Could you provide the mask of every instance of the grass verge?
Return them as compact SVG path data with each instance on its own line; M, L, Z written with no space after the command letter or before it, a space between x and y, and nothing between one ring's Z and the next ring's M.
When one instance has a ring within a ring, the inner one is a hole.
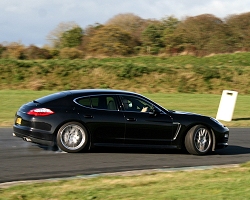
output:
M18 199L22 200L26 199L33 200L48 199L52 200L77 199L131 199L157 199L214 199L250 199L250 163L245 163L245 164L232 168L222 168L199 171L186 171L164 172L153 173L137 175L115 176L102 176L94 178L58 181L30 184L19 185L0 189L0 200L7 200Z
M168 109L185 111L197 113L210 116L212 117L216 117L217 112L220 101L221 95L209 94L190 94L178 93L174 94L152 93L144 93L145 96L153 100L164 107ZM38 98L52 93L56 91L42 91L20 90L0 90L0 102L1 106L0 122L0 126L12 126L14 118L15 113L20 106L25 103L37 98ZM250 127L250 108L249 110L250 95L239 95L237 101L234 114L233 120L230 122L223 122L226 126L233 127Z

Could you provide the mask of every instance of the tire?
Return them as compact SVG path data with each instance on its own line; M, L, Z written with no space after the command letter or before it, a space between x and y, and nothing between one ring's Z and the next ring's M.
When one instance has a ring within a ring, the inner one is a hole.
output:
M190 154L197 155L204 155L211 151L212 145L212 135L210 130L206 127L202 125L196 125L189 130L185 138L185 145L186 149Z
M69 122L65 124L58 130L57 136L56 138L58 147L62 150L69 153L74 153L79 152L86 149L88 142L88 135L87 131L82 124L81 124L77 122Z

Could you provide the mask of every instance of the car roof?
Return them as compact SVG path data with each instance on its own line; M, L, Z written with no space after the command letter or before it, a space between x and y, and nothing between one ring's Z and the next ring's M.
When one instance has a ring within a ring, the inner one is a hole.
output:
M138 94L133 92L122 90L106 89L82 89L78 90L71 90L65 91L63 92L68 92L74 95L80 95L78 94L87 95L104 94L127 94L140 95Z

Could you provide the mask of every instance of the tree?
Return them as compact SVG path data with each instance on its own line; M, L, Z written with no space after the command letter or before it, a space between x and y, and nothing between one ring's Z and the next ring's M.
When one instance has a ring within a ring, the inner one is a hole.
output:
M164 27L162 23L158 21L154 21L147 26L142 33L142 41L143 45L146 49L146 52L150 54L157 54L161 48L163 48L165 45L163 41L163 37Z
M18 59L22 59L24 58L23 53L25 47L24 46L24 45L18 42L13 42L11 43L6 46L6 50L2 53L2 57L5 58Z
M113 25L119 27L123 30L128 32L131 36L133 41L135 42L135 46L141 44L141 39L140 41L141 36L141 32L143 31L146 20L145 20L138 16L132 13L123 13L125 14L120 14L116 15L110 19L109 19L105 25Z
M50 54L49 50L42 48L40 48L34 45L30 45L30 46L24 49L23 53L23 57L26 59L49 59L53 57Z
M83 32L82 28L78 27L74 27L76 28L73 28L63 33L62 34L62 35L60 39L60 48L70 47L69 48L80 46L81 42L82 42Z
M6 47L4 45L0 44L0 59L2 54L6 49Z
M128 32L132 32L136 30L136 29L140 27L144 20L140 17L131 13L126 13L124 14L120 14L116 15L107 21L105 25L114 25L120 27L122 29L127 31Z
M231 45L235 47L235 50L249 50L250 48L250 12L246 13L245 13L238 15L232 15L228 17L227 17L225 21L228 26L229 31L228 32L230 33L230 37L228 37L228 41L229 41Z
M65 59L74 59L83 58L83 52L75 48L72 48L66 47L60 50L60 58Z
M91 38L95 35L96 31L102 27L103 27L103 25L98 23L95 23L97 24L87 26L84 30L84 35L83 35L81 44L79 48L81 50L87 54L88 48Z
M168 51L172 51L174 49L172 48L176 46L175 34L174 33L180 22L178 19L173 16L169 16L162 19L161 22L163 25L164 29L163 34L163 38L165 46Z
M93 53L96 54L111 56L114 55L127 55L133 52L132 51L131 37L129 33L123 30L119 27L112 25L108 25L100 28L96 31L94 35L90 40L90 42L88 46L88 50Z
M53 30L47 35L47 39L51 45L52 47L56 48L60 48L61 42L61 38L64 32L68 31L74 28L79 27L75 22L63 22L61 23Z
M177 43L177 45L183 45L186 51L192 51L200 55L204 55L210 53L215 53L223 51L225 48L225 26L222 20L218 18L213 15L207 14L197 16L193 17L188 17L180 23L178 25L174 32L174 39Z
M166 46L169 47L172 43L173 33L179 23L180 23L178 19L173 16L169 16L157 21L159 20L149 20L147 21L148 25L147 25L142 33L142 40L143 46L147 48L146 49L147 53L155 54L160 52L164 50Z

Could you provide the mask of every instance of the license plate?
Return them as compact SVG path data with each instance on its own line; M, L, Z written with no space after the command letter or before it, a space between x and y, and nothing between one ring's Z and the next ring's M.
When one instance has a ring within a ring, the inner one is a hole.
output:
M16 124L22 125L21 124L22 118L18 117L16 120Z

